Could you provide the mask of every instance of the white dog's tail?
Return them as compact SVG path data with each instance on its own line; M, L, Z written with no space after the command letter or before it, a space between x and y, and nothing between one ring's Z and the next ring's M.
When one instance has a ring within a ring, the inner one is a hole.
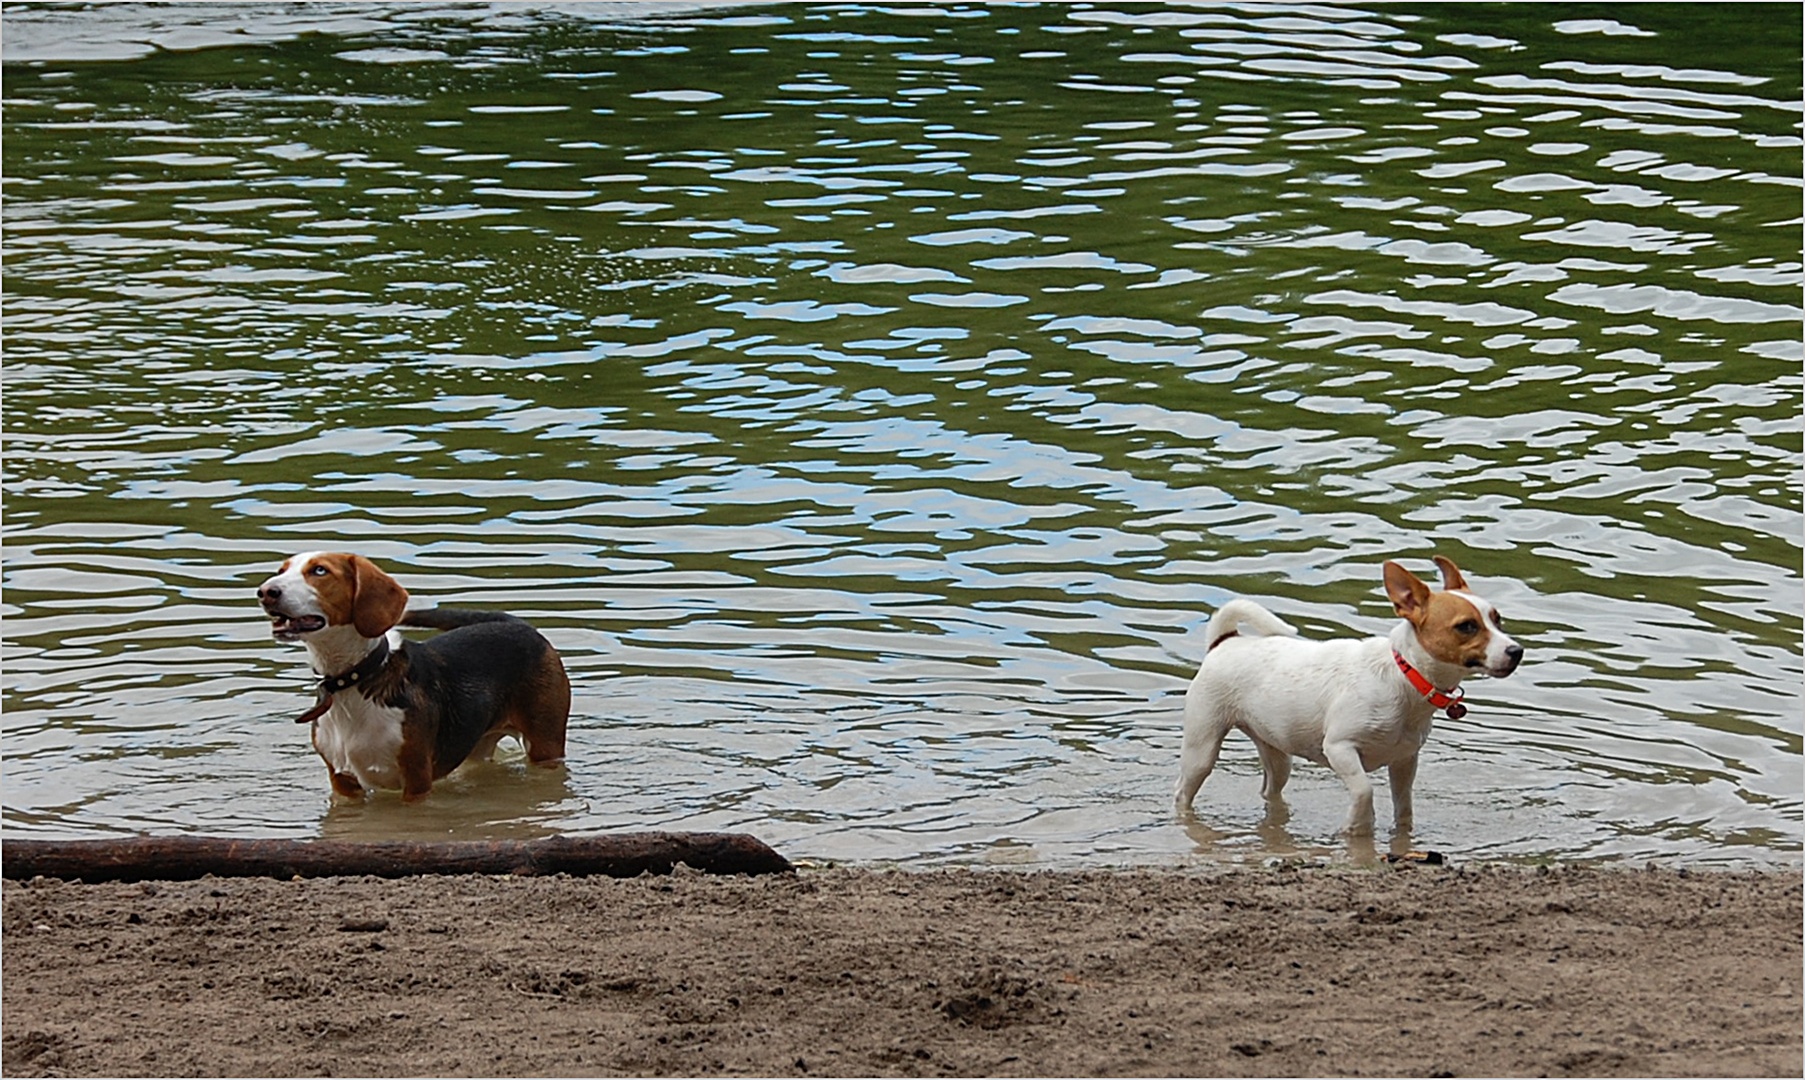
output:
M1212 616L1205 630L1205 648L1206 654L1222 641L1240 633L1243 628L1261 636L1294 636L1298 633L1293 627L1260 605L1250 600L1236 599L1223 604Z

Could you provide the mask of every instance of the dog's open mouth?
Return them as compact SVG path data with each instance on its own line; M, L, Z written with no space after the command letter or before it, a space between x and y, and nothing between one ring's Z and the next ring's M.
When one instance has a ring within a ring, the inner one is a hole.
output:
M1489 665L1481 658L1469 660L1466 666L1482 675L1492 678L1506 678L1517 669L1522 656L1509 657L1503 662L1496 666Z
M271 631L276 640L291 641L322 629L326 626L326 620L320 615L307 615L291 616L279 614L272 614Z

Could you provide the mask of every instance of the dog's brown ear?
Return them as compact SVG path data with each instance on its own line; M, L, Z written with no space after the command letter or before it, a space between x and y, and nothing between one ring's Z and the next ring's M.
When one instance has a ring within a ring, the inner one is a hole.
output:
M352 606L353 624L360 635L367 638L379 637L398 624L407 607L409 597L402 585L362 556L352 555L351 562L355 582Z
M1436 555L1432 558L1441 573L1444 591L1465 591L1469 589L1460 569L1449 559L1444 556Z
M1383 566L1383 577L1386 593L1393 603L1396 614L1414 623L1420 623L1426 616L1431 588L1397 562L1387 561Z

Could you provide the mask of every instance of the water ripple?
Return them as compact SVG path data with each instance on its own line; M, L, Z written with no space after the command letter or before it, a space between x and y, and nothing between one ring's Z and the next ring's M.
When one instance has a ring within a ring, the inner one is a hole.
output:
M198 9L6 9L5 704L8 833L181 831L336 836L535 835L629 827L749 828L798 855L840 859L1166 861L1323 849L1345 807L1338 780L1300 767L1286 839L1262 827L1255 757L1235 742L1206 794L1209 826L1188 832L1166 817L1182 697L1208 611L1246 592L1317 637L1383 629L1378 563L1451 552L1511 618L1532 659L1512 680L1473 687L1474 713L1439 727L1417 788L1423 843L1458 854L1796 862L1799 845L1800 276L1797 61L1768 36L1637 9L1634 25L1496 8L1477 33L1465 8L875 7L680 10L646 20L626 6L235 6L230 27ZM387 799L329 808L316 759L291 723L308 696L298 653L274 646L247 596L285 553L317 546L355 548L390 565L422 601L503 606L535 620L565 654L577 693L569 776L531 776L517 758L458 775L423 813Z

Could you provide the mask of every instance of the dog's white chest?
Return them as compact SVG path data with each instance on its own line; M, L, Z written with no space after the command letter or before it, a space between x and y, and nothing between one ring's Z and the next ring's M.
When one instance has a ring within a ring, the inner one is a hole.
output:
M398 758L402 740L402 709L370 702L354 690L335 695L332 706L314 723L313 742L317 751L333 771L353 776L364 788L398 789L402 787Z
M1366 723L1345 725L1337 734L1350 740L1359 751L1363 767L1370 771L1417 755L1426 743L1433 727L1433 710L1419 699L1406 699L1395 706L1395 710L1381 709L1368 713Z

